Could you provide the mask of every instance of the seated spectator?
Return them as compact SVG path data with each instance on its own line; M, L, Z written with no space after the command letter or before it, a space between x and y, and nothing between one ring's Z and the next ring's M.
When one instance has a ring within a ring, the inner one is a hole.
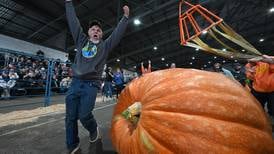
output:
M1 93L1 97L5 98L10 97L9 88L8 89L8 84L7 84L9 80L9 76L7 71L5 69L0 76L0 83Z
M63 78L60 83L60 91L61 93L65 93L67 91L71 84L72 80L68 75L67 77Z
M10 89L14 87L16 85L16 81L19 77L15 71L13 70L15 69L10 69L8 73L8 71L3 71L1 76L0 77L0 81L1 93L1 97L7 98L10 97Z
M13 70L15 69L10 69L9 74L9 80L7 84L7 85L10 89L14 87L16 84L16 80L20 78L19 77L18 74Z

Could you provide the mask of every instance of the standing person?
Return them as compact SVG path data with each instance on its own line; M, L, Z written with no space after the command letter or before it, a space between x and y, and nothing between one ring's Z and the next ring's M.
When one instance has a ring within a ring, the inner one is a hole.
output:
M175 63L171 63L171 64L170 68L173 69L171 68L176 68L176 64Z
M246 82L246 79L245 70L240 63L235 63L233 68L235 69L232 71L232 72L235 79L240 83L241 83L242 86L245 86Z
M230 73L232 72L228 70L224 68L223 68L221 64L217 62L217 63L214 64L213 68L214 72L218 72L223 74L229 78L231 79L235 79L232 73Z
M106 96L107 99L109 97L111 100L112 96L112 88L113 90L112 85L113 77L112 68L110 67L108 67L105 72L106 72L105 82L104 87L105 92L104 92Z
M152 72L151 71L151 62L152 61L148 60L148 68L144 68L144 65L142 61L141 64L141 71L142 75L148 73Z
M114 75L113 79L116 87L116 97L117 99L119 95L122 90L123 90L124 86L124 78L123 74L120 69L121 68L117 68L117 70L114 74Z
M248 64L246 64L246 77L252 81L251 87L251 92L257 99L261 104L263 109L264 108L266 103L267 105L268 113L271 119L273 124L274 124L274 57L273 57L265 55L260 59L256 58L250 59Z
M123 7L124 15L110 36L106 40L102 40L103 33L101 24L97 21L91 21L89 25L88 36L84 33L82 28L76 15L73 5L72 0L65 0L66 14L69 27L77 49L77 51L72 69L73 73L73 79L69 90L66 99L66 143L69 153L76 153L80 152L79 146L79 142L77 121L79 118L81 122L85 129L89 130L89 142L92 143L96 142L100 136L99 127L98 129L97 123L92 113L95 103L97 92L100 87L101 83L101 77L103 70L104 65L109 52L116 46L117 46L122 37L125 32L128 23L129 11L128 5Z

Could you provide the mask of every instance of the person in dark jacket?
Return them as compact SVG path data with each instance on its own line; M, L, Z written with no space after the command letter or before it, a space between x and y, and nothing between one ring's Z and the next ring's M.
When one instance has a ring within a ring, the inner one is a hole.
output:
M104 93L106 97L106 98L110 98L111 100L112 96L112 91L113 89L112 84L113 78L114 76L112 72L112 68L110 67L109 67L105 70L106 74L104 85Z
M123 6L124 15L110 36L106 40L102 40L103 33L101 24L97 21L90 22L88 32L88 36L84 33L82 28L76 15L75 10L73 6L72 0L65 0L66 15L69 27L76 46L77 51L74 62L72 66L73 76L71 86L67 94L66 101L66 143L69 153L76 153L80 151L79 146L79 142L77 120L79 119L82 124L89 132L89 142L92 143L96 142L100 136L99 127L98 129L97 123L92 113L95 104L96 96L101 84L101 77L103 70L104 65L106 61L108 54L118 44L126 30L127 24L128 24L129 10L128 6Z

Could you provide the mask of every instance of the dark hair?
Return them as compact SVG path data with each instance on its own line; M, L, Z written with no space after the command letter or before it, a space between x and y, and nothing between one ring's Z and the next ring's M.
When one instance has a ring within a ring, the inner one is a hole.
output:
M95 25L102 29L102 27L101 23L97 20L93 20L89 22L89 28L90 28Z

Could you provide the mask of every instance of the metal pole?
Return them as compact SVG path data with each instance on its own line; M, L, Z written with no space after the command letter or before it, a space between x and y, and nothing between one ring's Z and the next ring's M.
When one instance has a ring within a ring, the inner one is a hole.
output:
M50 73L50 67L51 63L49 59L48 61L47 76L46 82L46 86L45 89L46 87L45 94L45 100L44 105L45 107L48 106L49 102L48 97L49 86L48 88L49 83Z
M53 73L55 72L53 72L55 61L51 61L50 75L48 76L50 76L49 80L48 89L48 105L50 105L51 101L51 89L52 81Z

